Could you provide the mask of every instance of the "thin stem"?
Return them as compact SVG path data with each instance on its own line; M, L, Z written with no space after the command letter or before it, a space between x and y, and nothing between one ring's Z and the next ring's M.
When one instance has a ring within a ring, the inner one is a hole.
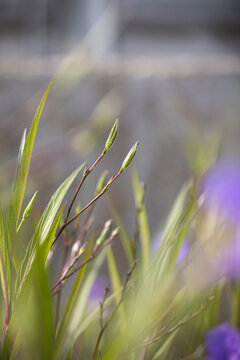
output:
M63 231L66 227L68 225L67 222L68 219L72 208L78 194L85 180L90 173L91 173L95 166L96 166L106 153L106 150L104 149L101 154L97 159L92 165L90 168L85 168L82 178L75 192L71 202L68 208L65 218L64 223L60 229L59 230L52 244L52 247L54 244L60 236Z
M103 326L103 320L100 320L101 327L100 330L96 343L93 353L91 360L95 360L97 355L99 346L104 332L108 326L115 314L119 308L125 297L126 292L127 288L127 285L132 274L135 268L136 264L136 262L135 261L132 267L128 273L126 275L121 297L118 303L114 309L113 309L112 313L107 322ZM102 307L100 303L100 319L102 318L103 308L103 304L102 302Z
M99 162L102 159L106 152L104 149L103 151L99 157L97 159L92 165L90 168L85 168L82 178L74 194L73 198L67 211L65 219L65 224L67 221L74 203L77 196L84 182L87 177L92 171L94 168Z
M54 242L53 240L52 246L53 246L60 236L61 234L68 225L69 225L76 219L86 210L93 204L109 189L112 184L118 177L122 172L124 170L120 169L117 174L116 174L110 178L110 179L106 185L102 190L102 191L95 196L89 203L76 214L69 220L63 224L59 231L55 237Z
M69 273L67 273L63 276L61 276L59 280L56 283L51 290L53 293L54 296L59 290L58 289L61 285L63 281L64 281L73 275L77 272L83 267L93 260L102 250L112 242L116 235L112 233L108 240L99 248L96 248L86 260L73 270ZM74 262L73 266L75 264ZM66 270L69 271L69 270L70 269Z
M178 323L169 329L165 332L162 331L164 331L166 327L163 328L160 332L160 333L155 336L156 337L151 338L143 343L143 344L133 350L134 351L136 351L146 346L147 345L160 341L162 338L170 334L191 320L198 316L201 312L205 310L209 304L214 298L214 296L212 296L208 298L206 302L202 304L202 306L191 315L187 318L178 322Z

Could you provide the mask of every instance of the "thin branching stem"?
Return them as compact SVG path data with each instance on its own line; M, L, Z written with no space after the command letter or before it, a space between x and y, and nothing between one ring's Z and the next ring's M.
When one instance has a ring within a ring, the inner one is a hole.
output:
M90 168L85 167L82 178L75 192L69 207L66 214L65 219L65 223L66 223L68 219L72 208L78 194L83 184L87 177L92 171L95 167L100 161L102 159L106 152L106 150L104 149L100 156L97 159L92 165Z
M159 341L164 337L170 334L191 320L198 316L201 312L205 310L209 304L214 298L214 296L211 296L202 304L198 310L197 310L191 315L185 319L181 320L175 325L166 331L165 332L166 326L162 328L160 332L155 336L151 338L146 341L141 345L132 350L134 351L134 352L148 345Z
M136 262L134 262L130 270L126 275L125 281L123 287L121 297L118 303L113 310L110 316L104 325L103 324L103 314L105 297L104 300L100 305L100 326L101 326L99 334L97 339L96 344L94 348L93 354L91 359L94 360L95 360L97 355L100 343L103 335L106 329L113 318L115 314L118 310L121 304L125 298L127 287L129 280L136 266Z
M93 204L109 189L112 184L119 176L122 172L124 170L120 169L117 174L116 174L110 178L110 179L106 185L102 190L102 191L97 194L91 201L76 214L66 222L65 222L59 230L52 244L52 246L53 246L60 236L64 229L74 221L86 210Z
M62 276L60 278L55 284L51 290L54 296L61 288L61 284L67 279L73 275L90 262L99 255L100 252L113 241L116 235L112 233L108 240L101 246L98 248L94 248L90 256L83 262L80 265L70 272L67 272L72 268L72 264L71 263L71 268L67 269L66 273ZM73 266L75 264L74 262Z

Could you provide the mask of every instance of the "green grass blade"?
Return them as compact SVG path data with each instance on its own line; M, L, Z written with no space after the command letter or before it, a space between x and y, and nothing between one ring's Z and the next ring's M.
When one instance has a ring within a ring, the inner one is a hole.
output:
M162 281L160 279L166 278L174 268L177 256L183 242L186 237L193 213L196 206L196 200L194 196L193 197L194 189L192 183L188 183L190 184L185 185L178 196L171 212L165 228L163 236L163 240L156 255L155 260L155 267L157 274L158 281Z
M40 249L37 249L35 255L35 260L30 274L28 278L27 284L23 289L14 307L13 317L15 326L16 327L15 331L19 334L21 346L24 352L24 358L40 360L45 359L53 359L54 345L54 328L53 315L52 300L49 285L49 279L44 259L42 256Z
M114 219L116 223L119 227L119 234L122 245L127 259L130 267L131 267L134 261L134 257L133 252L131 246L131 241L130 236L129 236L117 211L110 199L108 197L108 205L109 211Z
M51 198L41 218L36 232L27 247L24 258L20 266L20 270L18 272L16 283L16 290L18 295L22 287L27 275L31 268L34 259L37 245L40 245L40 247L45 246L47 240L49 247L49 242L48 235L55 217L60 206L69 188L82 168L84 164L82 164L79 168L72 173L60 186Z
M16 217L15 222L17 225L19 218L22 204L25 192L26 184L29 171L31 158L34 144L37 130L42 112L45 104L46 99L55 77L51 81L48 87L43 96L35 114L31 127L25 141L25 132L20 145L19 158L20 162L17 170L14 185L13 187L11 203L13 207Z
M79 326L81 323L88 301L91 288L98 275L101 266L106 256L106 251L104 250L95 260L92 264L91 268L88 272L81 289L77 300L69 326L67 343L71 345L75 342L79 335Z
M44 261L46 261L48 254L50 250L58 227L61 217L65 204L63 204L56 216L55 220L54 220L52 225L48 233L44 242L41 246L40 248L43 256Z
M11 271L10 262L10 256L7 238L6 237L6 232L4 218L1 207L0 208L0 253L2 257L2 263L3 269L1 270L5 273L8 291L8 296L10 297L11 280L11 276L10 269Z
M37 190L32 197L25 210L24 211L21 222L20 223L17 227L17 232L19 231L22 225L28 217L29 216L35 200L37 194Z
M107 250L107 258L109 273L110 278L112 287L112 291L115 292L120 289L122 285L116 262L111 248L110 245ZM117 304L120 299L121 294L119 294L116 298L116 302Z
M133 167L132 174L132 180L135 199L135 202L137 211L137 215L139 230L141 245L141 246L143 265L144 270L146 270L149 264L151 252L150 243L150 236L149 223L145 204L144 203L144 193L145 191L142 185L141 185L137 170L137 169Z

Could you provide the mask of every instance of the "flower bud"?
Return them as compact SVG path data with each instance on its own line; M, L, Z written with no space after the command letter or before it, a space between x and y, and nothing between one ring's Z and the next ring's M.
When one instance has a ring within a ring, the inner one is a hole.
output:
M105 144L105 149L103 150L108 151L113 144L116 138L118 131L119 124L119 120L117 119L114 124L110 132L107 140Z
M106 240L112 223L112 219L108 220L105 224L101 233L96 242L96 246L97 248L103 244Z
M112 231L111 236L113 238L117 236L119 232L119 227L116 228Z
M121 167L121 170L123 170L129 166L133 159L136 153L139 143L139 142L138 140L135 144L130 150L124 160Z
M77 256L78 256L79 252L80 245L79 242L75 242L72 247L71 252L71 257L74 258Z

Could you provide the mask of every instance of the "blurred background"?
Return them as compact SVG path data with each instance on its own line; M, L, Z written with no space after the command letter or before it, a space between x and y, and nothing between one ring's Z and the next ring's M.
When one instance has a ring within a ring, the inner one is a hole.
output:
M91 176L81 195L82 204L89 200L101 171L106 168L110 170L110 176L118 169L125 155L136 140L141 140L136 162L141 179L147 184L146 201L152 232L156 231L160 222L164 221L177 193L192 171L189 156L193 142L201 142L216 134L220 136L220 157L240 157L240 0L32 0L0 0L0 196L2 205L6 203L16 163L16 156L24 128L30 126L35 111L43 93L53 75L59 73L48 98L39 129L31 166L31 179L28 184L29 197L39 188L38 205L43 209L51 194L70 172L84 160L90 165L103 148L107 134L117 116L120 120L120 131L114 147ZM129 171L113 187L110 193L113 201L130 231L135 232L134 202ZM97 222L110 216L103 211L97 211ZM107 209L106 203L101 200L101 204Z

